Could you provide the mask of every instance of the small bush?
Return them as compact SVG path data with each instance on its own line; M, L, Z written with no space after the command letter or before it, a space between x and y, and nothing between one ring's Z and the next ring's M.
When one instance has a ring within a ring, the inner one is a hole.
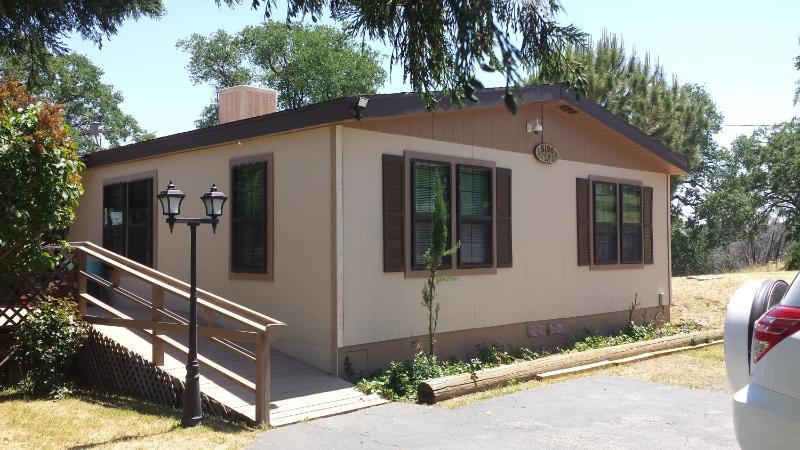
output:
M785 266L785 270L800 270L800 243L794 243L786 253L784 262Z
M70 301L47 297L36 305L14 331L14 358L23 370L23 379L20 387L28 393L58 396L67 386L67 372L76 354L88 336L88 327L79 317L76 305Z
M594 330L586 330L586 336L583 338L574 342L571 347L561 352L574 352L607 347L625 344L697 331L701 328L696 322L688 322L669 323L665 323L658 325L654 323L638 324L630 322L627 327L615 334L606 336L597 334Z

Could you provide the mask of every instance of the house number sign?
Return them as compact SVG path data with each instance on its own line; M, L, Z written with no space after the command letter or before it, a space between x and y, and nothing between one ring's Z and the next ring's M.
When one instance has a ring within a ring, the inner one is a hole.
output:
M551 164L555 163L558 159L558 153L557 149L553 145L543 143L536 146L534 150L534 154L537 160L543 163L547 164Z

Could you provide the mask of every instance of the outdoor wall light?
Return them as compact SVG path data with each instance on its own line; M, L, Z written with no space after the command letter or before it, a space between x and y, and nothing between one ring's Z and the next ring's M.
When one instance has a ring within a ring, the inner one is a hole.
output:
M362 117L362 113L367 107L369 103L370 99L367 97L359 96L356 105L354 106L355 114L356 119L360 120Z
M181 427L192 427L198 425L202 418L202 408L199 381L199 364L197 354L197 301L196 290L197 286L196 267L196 231L199 224L211 224L215 231L225 203L228 197L213 184L209 191L201 196L208 218L179 218L181 207L185 194L181 191L170 181L166 188L157 195L164 215L172 233L175 222L188 224L191 232L190 249L189 337L185 387L183 395L183 412L181 422Z
M527 132L529 133L533 133L537 135L541 133L543 131L543 127L538 117L537 118L535 122L528 122L527 125Z

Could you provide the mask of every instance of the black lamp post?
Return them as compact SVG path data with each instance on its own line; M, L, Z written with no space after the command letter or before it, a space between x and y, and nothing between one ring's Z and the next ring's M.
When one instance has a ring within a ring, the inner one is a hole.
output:
M183 399L183 411L181 423L181 427L192 427L198 425L202 418L202 411L199 382L199 365L197 357L197 309L196 286L196 229L199 224L211 224L214 234L223 209L224 204L228 197L213 184L209 192L205 193L201 198L204 204L208 218L179 218L181 204L186 195L177 189L171 180L165 190L160 192L157 196L161 205L163 214L167 216L166 221L169 225L171 234L176 223L184 223L188 225L191 233L190 274L189 346L188 359L186 369L186 380Z

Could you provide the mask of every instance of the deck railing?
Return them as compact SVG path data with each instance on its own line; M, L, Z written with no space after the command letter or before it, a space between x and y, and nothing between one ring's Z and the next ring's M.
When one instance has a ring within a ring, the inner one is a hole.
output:
M188 320L165 307L165 294L170 294L188 302L190 286L184 282L110 251L90 242L72 242L71 246L75 254L78 278L78 301L81 314L88 323L134 329L149 334L152 350L151 361L160 366L164 364L164 353L166 345L185 353L189 352L187 347L165 334L188 334ZM270 406L270 333L273 328L286 325L282 322L199 288L197 292L198 313L202 312L201 323L198 327L197 334L212 341L227 351L254 362L256 375L255 383L199 354L198 359L205 368L211 369L253 392L255 396L255 418L257 422L269 424ZM109 304L88 293L87 288L89 279L103 288L150 310L150 320L135 319ZM122 273L151 285L149 300L121 286L120 282ZM89 272L88 263L89 259L99 261L111 268L110 280ZM87 303L103 309L110 318L87 314ZM217 318L226 319L226 323L233 323L236 327L223 327L213 323ZM254 352L242 344L255 344Z

